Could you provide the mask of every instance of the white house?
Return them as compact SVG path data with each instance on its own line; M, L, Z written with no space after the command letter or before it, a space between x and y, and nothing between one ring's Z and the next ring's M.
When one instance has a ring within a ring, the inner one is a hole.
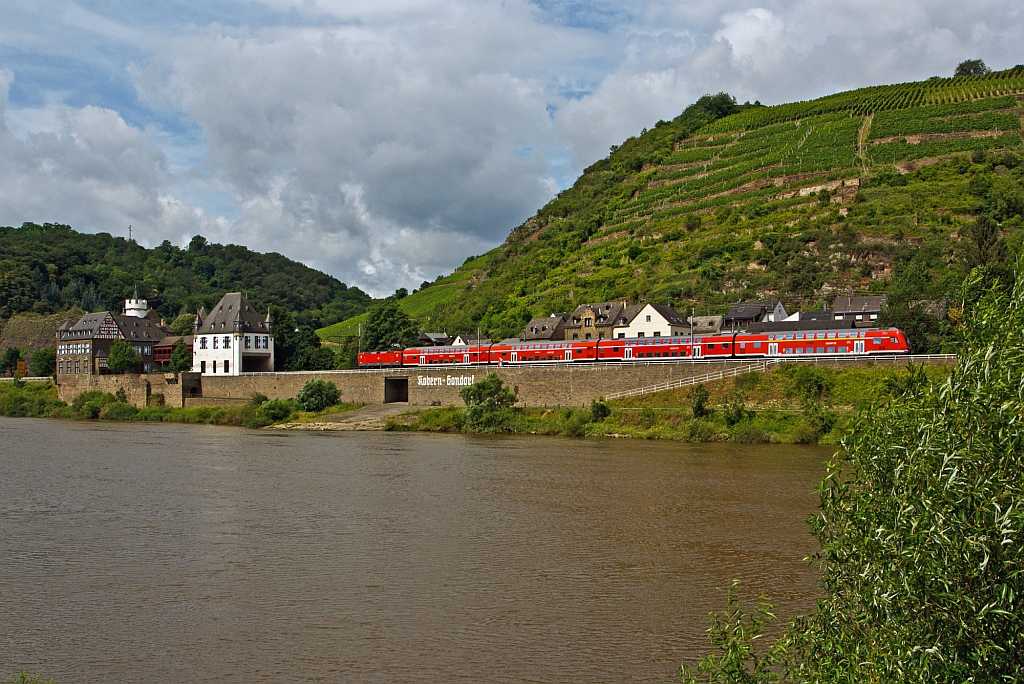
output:
M265 316L257 313L250 305L242 293L227 293L203 319L197 314L193 329L194 334L192 371L207 375L238 375L243 372L269 372L274 370L274 351L273 326L269 312Z
M671 306L647 303L633 307L626 307L623 317L619 319L620 324L613 327L613 338L658 337L688 335L690 331L690 326L687 320L682 317Z

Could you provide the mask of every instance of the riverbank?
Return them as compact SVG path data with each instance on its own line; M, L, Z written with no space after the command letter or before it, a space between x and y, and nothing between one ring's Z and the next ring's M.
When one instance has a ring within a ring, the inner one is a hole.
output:
M59 400L56 386L51 382L0 382L0 416L90 420L138 421L240 426L250 428L262 428L285 423L298 426L359 408L364 405L344 403L332 406L320 412L301 411L293 400L271 400L257 396L247 404L239 406L174 408L157 404L140 409L127 403L126 397L104 392L94 391L81 394L70 405Z
M888 402L919 385L940 381L950 374L951 366L914 366L906 368L863 366L840 369L788 364L766 373L752 373L707 383L696 388L684 388L606 402L595 402L588 408L527 408L518 410L502 431L527 434L675 440L697 442L833 444L847 431L860 411L873 404ZM389 420L383 429L397 431L466 432L462 407L448 406L407 413Z

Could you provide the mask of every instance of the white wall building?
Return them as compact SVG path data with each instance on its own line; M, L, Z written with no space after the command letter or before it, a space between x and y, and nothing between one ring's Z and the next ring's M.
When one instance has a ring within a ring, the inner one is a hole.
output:
M241 293L227 293L203 319L198 314L194 323L193 360L192 371L207 375L238 375L244 372L270 372L274 370L274 351L273 326L269 312L265 316L257 313Z
M683 335L688 335L690 331L690 324L670 306L647 303L639 306L637 311L632 307L627 307L626 311L634 315L623 324L613 327L613 338L652 337L663 337Z

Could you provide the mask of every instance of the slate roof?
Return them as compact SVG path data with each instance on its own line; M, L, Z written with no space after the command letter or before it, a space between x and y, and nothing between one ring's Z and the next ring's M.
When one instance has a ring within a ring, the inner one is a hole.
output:
M693 316L693 334L714 334L720 332L724 318L723 316L718 315L716 316ZM687 319L686 324L689 325L689 319Z
M667 305L655 304L650 304L651 307L664 317L669 324L679 326L688 325L688 321L683 318L673 307Z
M196 333L201 334L214 334L232 332L242 332L266 334L271 334L273 329L269 314L260 314L254 310L241 292L226 293L203 320Z
M159 316L151 310L144 318L128 315L114 315L113 318L125 339L129 341L145 341L157 343L172 333L168 328L161 326Z
M833 305L833 312L837 314L854 313L878 313L884 306L887 300L887 294L872 296L861 296L837 297Z
M754 320L775 308L779 301L774 300L754 301L740 301L733 304L725 317L726 320Z
M569 313L554 313L549 316L543 317L536 317L530 320L524 329L521 340L550 340L561 339L565 336L563 330L566 322L569 318Z
M627 313L623 315L623 311L629 308L626 302L620 301L613 302L602 302L581 304L571 314L566 324L567 328L581 327L584 314L588 307L594 311L595 317L594 326L604 326L621 325L620 318L626 315L628 320L632 320Z

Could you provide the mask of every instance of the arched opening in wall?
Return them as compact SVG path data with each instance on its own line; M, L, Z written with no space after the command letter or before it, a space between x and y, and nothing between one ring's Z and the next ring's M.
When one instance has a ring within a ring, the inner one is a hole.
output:
M384 403L408 402L408 378L384 378Z

